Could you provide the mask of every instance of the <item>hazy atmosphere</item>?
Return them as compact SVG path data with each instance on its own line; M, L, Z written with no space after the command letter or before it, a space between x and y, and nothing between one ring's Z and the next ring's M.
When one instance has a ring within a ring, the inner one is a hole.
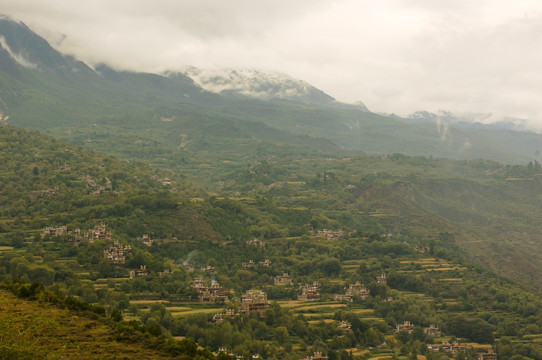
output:
M542 2L528 0L506 1L436 1L414 0L376 2L372 1L247 1L239 0L223 2L211 1L132 0L128 1L0 0L1 12L23 22L51 42L58 50L75 56L90 64L105 62L117 68L153 72L179 69L187 65L204 68L221 67L245 67L284 72L313 84L337 99L346 102L363 101L372 111L405 114L419 110L482 113L492 113L495 118L507 116L528 119L530 126L538 130L542 129L542 69Z

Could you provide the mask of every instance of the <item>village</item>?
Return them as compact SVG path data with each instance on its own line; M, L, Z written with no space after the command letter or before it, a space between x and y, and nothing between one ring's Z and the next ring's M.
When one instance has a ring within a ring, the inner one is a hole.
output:
M210 323L218 325L228 321L233 321L254 313L264 316L274 303L296 313L304 308L327 309L350 307L364 311L363 304L373 296L369 287L360 281L346 283L341 292L322 294L322 285L319 281L299 282L287 272L275 268L273 259L264 257L261 261L250 259L240 262L240 268L249 271L268 271L272 269L279 270L279 274L269 277L266 283L272 286L295 292L296 300L282 301L270 300L266 290L248 289L241 293L236 293L232 289L224 288L216 279L221 275L213 265L196 266L186 259L178 267L168 268L161 271L151 271L146 264L126 269L126 279L160 279L170 277L180 270L190 275L190 288L194 295L176 302L177 307L191 304L195 301L203 305L213 306L209 310L213 309L222 310L214 312L209 319ZM103 223L83 232L79 229L70 230L65 226L50 226L43 229L41 236L46 239L57 238L65 238L75 246L80 246L82 242L94 243L99 242L104 244L103 257L113 265L124 269L128 258L134 251L133 245L114 240L114 235ZM447 338L437 326L431 324L421 329L429 339L443 339L438 342L427 343L427 351L455 355L466 351L470 348L456 340ZM412 334L416 325L408 320L394 325L393 333L395 337L402 338L402 333ZM346 320L336 320L335 325L341 340L352 335L352 324ZM150 248L157 241L144 234L135 239L135 244L140 244L145 248ZM380 272L371 280L376 284L386 286L388 282L388 274ZM266 246L264 242L256 238L246 242L247 246L254 247L265 252ZM315 360L330 359L326 354L317 351L299 360ZM496 354L491 351L479 353L479 360L496 360ZM335 241L337 233L326 232L317 233L329 240ZM390 346L384 341L374 348L383 351L389 351ZM424 255L429 252L428 248L418 245L414 249ZM384 301L393 302L394 298L386 295ZM319 312L304 314L313 318ZM260 355L254 354L253 359L260 359ZM179 312L178 316L186 316L184 312ZM168 242L158 241L161 245ZM229 353L225 348L220 351ZM238 355L229 354L241 359ZM264 289L270 289L267 284Z

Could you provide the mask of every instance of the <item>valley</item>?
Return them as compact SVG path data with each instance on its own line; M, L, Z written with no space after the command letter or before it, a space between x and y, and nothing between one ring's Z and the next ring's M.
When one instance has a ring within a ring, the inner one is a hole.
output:
M92 67L57 52L23 24L0 17L0 114L0 270L2 298L0 305L0 358L55 358L304 359L491 359L494 351L500 359L542 359L542 297L541 203L542 177L539 134L503 129L450 125L445 137L435 123L408 121L341 104L316 88L290 78L285 85L300 91L294 98L279 97L286 93L276 83L255 82L254 91L278 90L270 96L249 97L236 87L219 94L208 92L184 73L147 74L118 71L103 65Z

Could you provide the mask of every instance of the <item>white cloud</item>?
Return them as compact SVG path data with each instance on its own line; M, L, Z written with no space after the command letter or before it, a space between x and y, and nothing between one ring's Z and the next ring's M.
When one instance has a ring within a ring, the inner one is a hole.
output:
M351 0L324 1L246 0L215 1L161 0L74 1L68 0L0 0L2 11L25 22L48 39L60 50L74 55L89 63L106 62L118 68L155 72L191 65L199 67L238 66L282 71L307 81L343 101L362 100L372 111L407 113L422 109L490 113L530 119L532 125L542 129L542 68L542 3L531 0L460 0L448 1L426 0L391 0L385 1Z

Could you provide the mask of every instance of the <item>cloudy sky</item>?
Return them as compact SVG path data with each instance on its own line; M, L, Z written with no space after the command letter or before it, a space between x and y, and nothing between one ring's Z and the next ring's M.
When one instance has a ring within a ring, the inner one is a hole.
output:
M492 113L494 117L509 116L528 119L530 126L542 131L542 1L536 0L284 0L46 0L0 0L0 11L26 23L59 50L76 56L89 64L105 62L119 69L155 72L178 69L188 65L204 68L225 67L243 67L280 71L309 82L339 100L347 102L363 101L372 111L405 114L424 109L432 111L449 110L461 113Z

